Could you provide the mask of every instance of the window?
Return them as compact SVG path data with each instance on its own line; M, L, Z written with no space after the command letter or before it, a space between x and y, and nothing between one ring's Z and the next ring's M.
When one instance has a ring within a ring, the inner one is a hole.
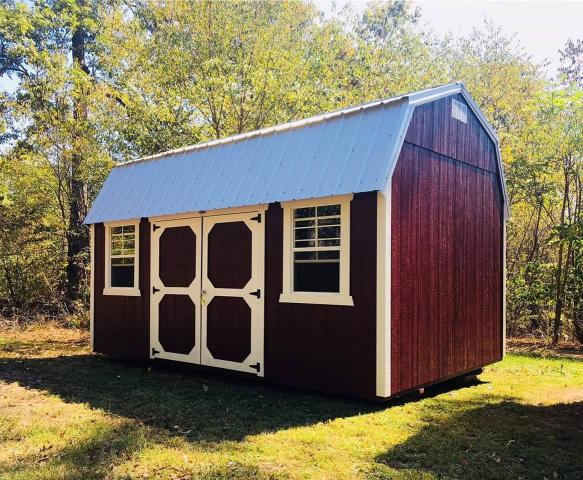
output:
M467 123L467 107L465 104L454 99L452 99L452 117L464 123Z
M283 291L279 301L285 302L353 305L349 292L349 214L351 195L326 199L284 203L284 223L284 268Z
M138 281L138 266L139 232L138 223L106 224L106 280L104 294L109 295L128 295L135 296L140 295Z

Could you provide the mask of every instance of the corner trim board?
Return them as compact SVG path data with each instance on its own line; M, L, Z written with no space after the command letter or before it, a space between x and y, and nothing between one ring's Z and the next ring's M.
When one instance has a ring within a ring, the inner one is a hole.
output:
M382 192L377 192L377 261L376 284L376 393L378 397L386 398L391 396L391 195L390 182L385 196Z
M95 224L91 224L90 227L90 343L91 351L94 351L94 328L95 288Z

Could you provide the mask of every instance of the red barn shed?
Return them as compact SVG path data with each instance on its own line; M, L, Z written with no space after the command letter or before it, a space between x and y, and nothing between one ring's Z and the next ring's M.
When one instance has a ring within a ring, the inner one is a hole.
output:
M507 200L497 137L461 82L430 89L123 163L112 170L86 219L92 233L91 339L94 352L136 359L163 359L243 372L275 382L360 397L382 399L470 372L502 358L505 350L505 225Z

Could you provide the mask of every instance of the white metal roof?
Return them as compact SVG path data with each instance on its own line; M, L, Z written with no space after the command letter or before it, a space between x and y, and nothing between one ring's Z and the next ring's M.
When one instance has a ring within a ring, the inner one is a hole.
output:
M86 224L225 208L378 190L384 191L391 177L414 107L439 98L462 92L497 145L497 136L460 82L385 100L378 101L272 127L166 152L118 165L110 173L85 220Z

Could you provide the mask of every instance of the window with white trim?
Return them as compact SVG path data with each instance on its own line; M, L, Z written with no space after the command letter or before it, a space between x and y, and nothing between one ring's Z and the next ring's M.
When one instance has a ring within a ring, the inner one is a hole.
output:
M285 302L353 305L352 300L349 294L349 213L351 196L316 200L284 203L284 223L284 268L283 291L279 301Z
M138 223L116 223L106 225L106 278L104 294L115 295L139 295L138 274L138 265L139 229Z

